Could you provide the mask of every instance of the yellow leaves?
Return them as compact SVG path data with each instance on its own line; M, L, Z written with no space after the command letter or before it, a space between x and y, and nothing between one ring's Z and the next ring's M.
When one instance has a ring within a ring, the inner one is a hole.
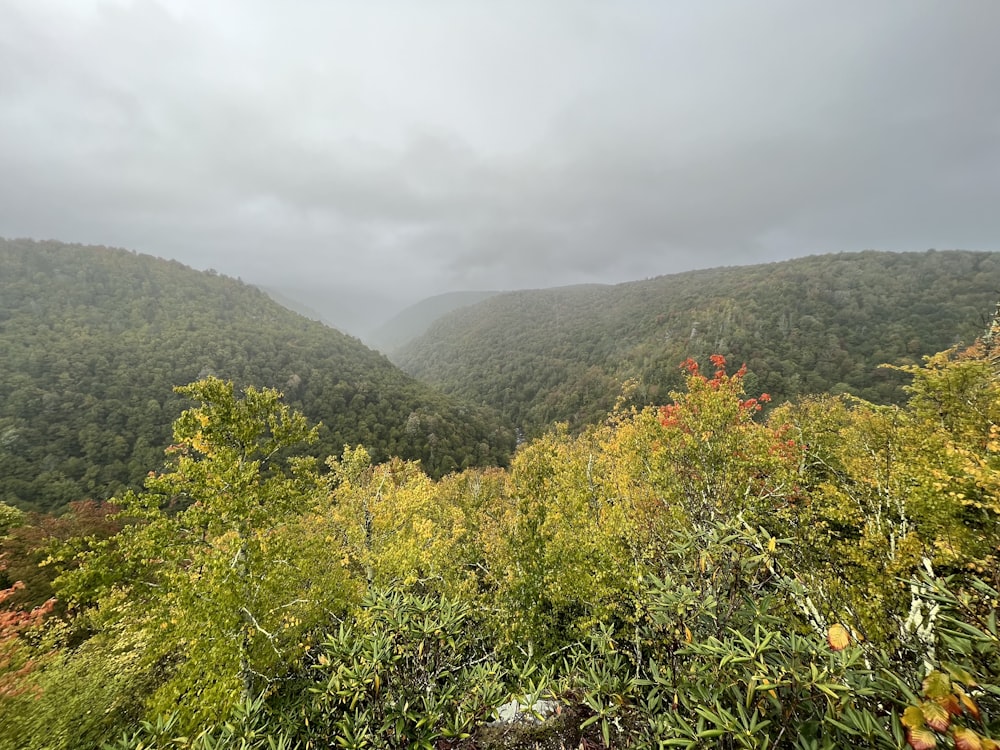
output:
M928 674L922 682L921 689L924 699L918 705L906 707L900 720L906 729L907 742L915 750L926 750L937 745L937 733L942 735L950 731L954 747L961 750L992 750L998 746L993 740L981 736L970 728L952 724L956 717L968 716L977 721L981 720L979 708L958 682L973 686L976 682L967 671L955 665L946 665L947 673L935 670Z
M926 697L934 699L941 699L951 694L951 683L948 675L938 671L933 671L925 677L922 683L922 692Z
M940 703L925 701L920 704L920 708L925 722L929 727L938 732L945 732L951 724L951 715Z
M966 728L956 727L953 733L953 739L955 744L956 750L983 750L983 744L978 734L973 730Z
M931 750L936 747L937 741L933 731L924 726L908 729L906 734L908 744L915 750Z
M827 636L827 640L828 644L833 651L840 651L846 648L851 642L851 637L849 632L846 627L838 623L833 625L828 629Z
M418 464L399 460L376 466L360 463L369 460L366 451L345 449L344 461L334 463L335 473L343 475L332 491L332 501L327 513L328 523L336 532L328 535L332 542L342 544L341 565L345 568L357 564L376 582L400 581L409 586L424 580L434 580L447 587L462 587L468 577L462 550L470 531L460 503L461 497L447 491L447 485L433 482L423 473Z
M923 713L918 706L908 706L904 711L901 718L901 722L907 729L920 727L925 724Z
M924 714L920 707L910 706L905 709L901 718L901 722L906 729L907 743L915 750L930 750L937 746L937 740L933 731L927 726Z
M988 439L985 447L987 451L993 453L1000 452L1000 425L996 424L992 424L989 429Z
M971 716L977 721L981 721L981 714L977 704L975 702L970 696L960 689L957 689L956 692L960 701L963 710Z
M189 440L190 445L201 454L208 456L213 454L214 449L206 437L204 430L209 426L210 418L204 411L193 409L191 413L197 423L201 426Z

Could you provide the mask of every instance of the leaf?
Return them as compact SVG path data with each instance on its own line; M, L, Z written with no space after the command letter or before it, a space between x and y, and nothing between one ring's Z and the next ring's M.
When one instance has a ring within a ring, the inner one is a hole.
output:
M953 681L959 682L968 687L972 687L977 685L976 681L968 671L957 665L945 663L944 666Z
M907 730L907 743L915 750L930 750L936 746L937 742L934 733L929 729L925 727L912 728Z
M949 728L951 721L951 717L948 711L941 704L934 702L923 702L920 707L925 721L929 727L938 732L944 732Z
M983 750L983 746L979 735L974 731L970 729L960 727L956 727L953 731L953 737L956 750Z
M841 651L850 645L851 639L849 632L842 624L836 623L828 628L827 641L831 649L835 651Z
M950 693L942 698L936 699L936 702L945 710L950 714L954 716L960 716L962 713L962 707L957 696L952 693Z
M925 697L935 699L943 699L951 694L951 686L949 676L939 671L933 671L925 677L922 683L922 690Z
M908 706L904 711L901 720L902 724L909 729L921 727L925 725L925 719L921 708L917 706Z
M981 721L981 713L975 701L963 691L958 694L962 705L967 713L973 717L977 721Z

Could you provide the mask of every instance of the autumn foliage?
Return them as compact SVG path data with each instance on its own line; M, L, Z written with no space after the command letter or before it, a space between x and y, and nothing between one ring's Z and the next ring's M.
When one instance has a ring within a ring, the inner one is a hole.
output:
M243 390L213 377L180 390L199 404L182 413L163 469L149 474L144 491L120 498L127 515L112 520L88 505L61 523L91 528L88 541L59 544L56 592L74 606L44 623L54 604L6 610L0 618L0 705L11 723L0 728L0 748L102 747L123 731L118 748L412 747L487 748L492 706L502 698L558 704L563 746L774 748L842 747L991 748L1000 728L1000 659L995 572L999 541L1000 391L990 361L978 350L942 354L908 370L912 399L907 407L882 407L845 396L815 396L775 407L766 393L748 394L748 371L712 354L707 373L693 357L681 364L685 383L661 406L616 408L603 422L576 433L563 424L521 447L508 470L470 470L434 481L413 461L374 462L365 447L349 446L324 464L298 453L318 434L272 390ZM10 530L11 544L58 523L36 521L36 531ZM0 594L0 608L25 594L20 582Z
M52 612L56 599L50 599L43 604L30 610L8 609L4 608L4 603L25 587L22 582L15 582L13 586L0 591L0 698L16 696L32 688L27 678L37 663L20 644L20 638L23 633L40 625L46 616Z

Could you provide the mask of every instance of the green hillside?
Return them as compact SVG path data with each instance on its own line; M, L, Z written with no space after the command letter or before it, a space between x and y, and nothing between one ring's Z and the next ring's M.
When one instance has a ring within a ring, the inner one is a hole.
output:
M406 376L381 355L366 348L359 341L281 307L258 289L212 272L198 272L180 264L122 250L47 242L0 240L0 500L24 507L50 511L76 499L107 497L126 486L137 485L149 470L160 464L172 422L186 404L171 389L209 374L247 384L280 388L290 404L323 425L316 454L339 454L345 444L364 443L380 460L393 455L420 460L433 476L464 466L504 463L512 446L512 438L482 409L465 407Z
M602 418L617 397L626 378L640 381L632 396L639 403L660 403L682 380L676 364L690 356L702 361L715 352L750 368L749 387L766 391L778 402L797 394L846 391L881 404L902 400L902 377L876 367L882 363L909 363L961 341L971 341L982 329L1000 288L1000 254L965 252L888 253L868 252L816 256L764 265L710 269L609 286L582 286L502 294L445 318L393 356L403 369L446 392L497 408L529 435L555 420L579 425Z

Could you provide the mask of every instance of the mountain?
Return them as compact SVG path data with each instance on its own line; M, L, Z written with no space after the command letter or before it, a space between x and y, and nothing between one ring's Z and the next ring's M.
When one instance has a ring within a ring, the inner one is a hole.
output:
M457 402L412 379L359 341L281 307L260 290L233 279L129 251L58 243L0 239L0 486L0 500L26 508L52 511L75 499L105 497L141 483L143 475L162 464L162 452L170 437L170 424L187 405L171 388L211 374L245 385L278 387L291 405L323 425L316 455L340 454L345 444L363 443L378 461L393 455L421 460L428 473L438 476L457 467L505 463L514 444L511 434L486 410Z
M962 341L971 342L981 331L1000 290L1000 254L958 251L895 253L869 251L807 257L779 263L695 271L611 286L595 285L506 293L444 317L393 356L406 371L445 392L496 408L529 436L556 420L578 426L601 418L614 403L626 379L637 378L630 398L637 403L663 402L681 381L678 364L689 356L704 362L711 353L724 354L734 366L748 364L748 389L768 392L776 402L804 393L848 391L879 404L902 401L904 378L897 372L877 368L880 363L909 363Z
M392 311L400 309L401 303L391 294L360 287L340 280L319 275L309 281L292 284L277 282L260 286L280 304L311 319L318 320L351 336L364 340L379 321L383 320Z
M331 327L337 327L326 320L322 314L309 306L289 296L280 290L266 286L256 285L272 299L283 307L311 320L321 322Z
M405 344L426 332L435 321L450 312L478 303L498 294L494 291L462 291L443 294L428 298L406 308L366 336L366 341L375 348L390 355Z

